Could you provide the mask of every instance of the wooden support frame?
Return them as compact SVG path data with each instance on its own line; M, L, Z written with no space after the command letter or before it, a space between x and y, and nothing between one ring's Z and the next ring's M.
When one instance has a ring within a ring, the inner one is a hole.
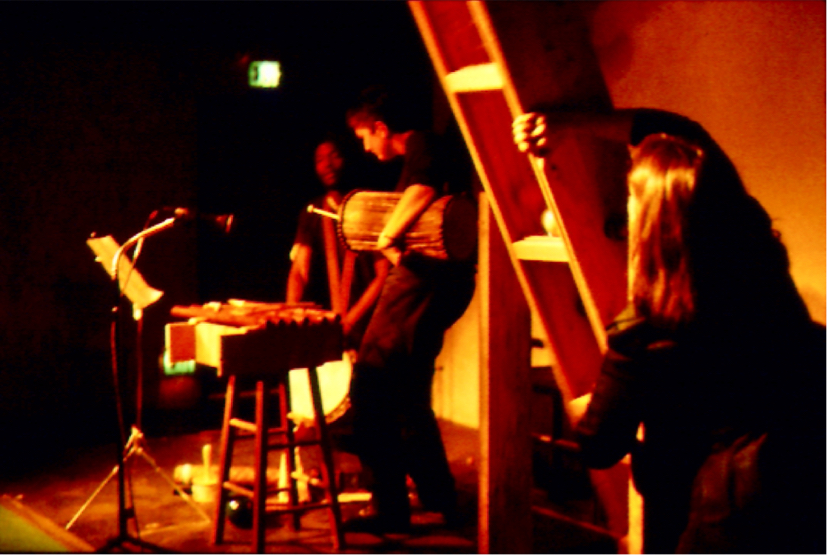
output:
M532 523L530 506L527 502L532 485L532 443L530 429L530 406L524 401L530 397L530 350L531 326L529 309L521 290L506 248L484 193L480 195L478 285L481 295L480 329L481 333L480 426L481 457L480 461L478 551L482 553L530 553L532 549Z
M607 345L605 327L626 305L626 243L609 229L625 212L625 175L626 145L570 135L548 159L530 158L518 152L511 139L511 121L526 110L541 109L607 112L613 107L576 2L436 2L408 1L411 10L489 200L490 214L500 231L504 248L529 307L540 317L544 337L556 363L552 369L564 403L591 390ZM499 534L512 534L513 520L499 512L500 495L510 496L513 503L529 506L529 493L522 484L497 472L491 451L503 450L499 431L485 428L501 424L493 419L491 391L484 391L481 424L483 459L490 463L481 476L480 549L502 549ZM592 484L603 506L610 535L620 538L636 526L629 526L629 465L620 464L609 470L592 472ZM497 383L495 350L483 357L483 389ZM553 212L561 234L559 240L543 239L542 214L547 210ZM483 314L484 326L505 316ZM527 406L527 395L517 400ZM512 461L516 473L523 467ZM512 349L523 348L515 340ZM513 400L508 406L519 411ZM481 252L481 280L484 266ZM484 346L491 339L483 335Z

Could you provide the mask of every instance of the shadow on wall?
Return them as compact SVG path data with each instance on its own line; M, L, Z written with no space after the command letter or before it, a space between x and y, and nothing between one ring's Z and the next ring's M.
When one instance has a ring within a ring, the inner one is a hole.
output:
M799 293L807 305L812 319L822 324L827 323L827 301L824 294L811 287L805 285L799 287Z
M632 35L633 30L639 27L648 20L657 17L662 8L658 2L628 2L624 5L622 10L613 10L613 18L597 17L597 13L605 2L584 2L581 8L588 23L595 52L600 60L605 80L609 82L623 77L631 67L634 56L635 40Z

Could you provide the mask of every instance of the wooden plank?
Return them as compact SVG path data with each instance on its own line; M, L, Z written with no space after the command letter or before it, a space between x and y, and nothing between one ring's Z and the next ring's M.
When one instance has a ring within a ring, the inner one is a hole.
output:
M578 3L520 2L516 3L470 2L469 7L490 58L501 67L504 81L503 94L512 119L523 112L537 109L605 111L612 110L611 101L589 39L588 31ZM554 214L569 252L571 269L600 348L606 350L605 325L621 310L625 299L625 243L605 237L606 222L625 210L625 145L605 145L601 148L582 137L574 137L575 146L557 154L549 165L533 158L532 170L545 202Z
M598 143L574 136L548 161L530 158L518 152L511 139L511 121L525 109L607 111L613 108L588 35L581 4L570 2L471 2L413 2L409 3L490 202L492 214L499 227L519 283L532 310L540 317L553 358L559 363L552 368L565 402L592 389L606 345L605 326L625 305L625 278L626 248L616 226L625 211L625 145ZM620 466L591 474L614 536L626 534L628 467ZM538 260L552 257L531 252L530 238L544 234L540 219L547 208L555 215L569 264L550 263ZM495 64L503 81L502 91L484 87L454 88L449 75L478 64ZM494 542L509 520L480 532L481 547L487 531L487 541ZM518 488L505 477L498 483L494 473L487 478L498 487Z
M486 91L457 95L457 105L466 123L469 138L477 154L476 167L502 229L512 242L531 236L543 235L542 216L547 207L541 191L536 185L536 178L527 156L519 152L512 140L511 128L513 117L501 91Z
M604 351L606 347L605 327L623 310L626 303L627 242L620 234L620 229L625 221L626 203L625 171L628 154L626 145L582 136L568 138L543 164L544 173L553 192L555 205L561 221L564 241L569 244L570 264L599 344Z
M542 217L546 205L527 156L518 151L511 138L511 114L502 92L491 92L457 95L457 105L468 128L469 138L478 154L475 161L494 214L505 240L517 244L518 240L543 234ZM547 342L558 365L554 369L556 380L565 400L588 391L599 369L600 351L586 316L573 276L569 265L520 262L514 252L514 263L525 295L543 323Z
M418 24L429 51L438 51L441 68L436 68L445 74L473 65L489 63L491 60L482 45L478 31L471 20L466 2L428 2L408 2ZM438 29L439 33L431 33L430 29Z
M530 311L520 291L508 252L482 193L480 205L480 238L478 286L481 292L481 373L480 432L481 444L478 549L480 553L530 553L532 548L530 493L532 482L532 449L528 398L530 394Z
M542 236L531 236L517 242L513 245L516 257L520 260L526 261L531 260L535 261L558 262L568 262L568 252L562 239L558 237Z
M546 331L549 348L557 364L551 367L564 403L591 390L600 367L602 356L588 320L575 282L569 265L534 261L526 261L521 264L538 307L537 313Z
M468 66L453 72L446 75L446 84L449 90L454 93L482 91L487 90L498 90L502 88L503 84L502 76L499 71L499 67L494 64L488 63Z
M596 111L607 111L613 109L599 64L592 47L580 4L576 2L469 2L469 7L491 60L508 68L508 80L514 88L507 93L511 107L517 112L542 108Z

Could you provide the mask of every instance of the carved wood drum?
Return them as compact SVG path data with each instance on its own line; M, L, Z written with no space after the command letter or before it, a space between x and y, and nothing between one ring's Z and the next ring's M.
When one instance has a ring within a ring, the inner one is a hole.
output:
M475 203L465 195L450 195L438 198L425 210L417 221L404 236L405 249L440 260L466 261L476 253L477 231L477 212ZM367 251L376 250L376 242L384 226L402 195L396 192L353 191L344 198L339 210L339 219L337 228L340 238L348 249L355 251Z

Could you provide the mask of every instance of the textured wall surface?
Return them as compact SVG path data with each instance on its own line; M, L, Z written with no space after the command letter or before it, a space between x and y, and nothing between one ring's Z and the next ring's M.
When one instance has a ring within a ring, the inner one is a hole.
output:
M701 123L732 158L747 187L769 212L789 251L793 277L814 318L825 322L825 121L825 3L819 2L619 2L594 3L590 10L593 42L616 108L650 107L679 112Z

